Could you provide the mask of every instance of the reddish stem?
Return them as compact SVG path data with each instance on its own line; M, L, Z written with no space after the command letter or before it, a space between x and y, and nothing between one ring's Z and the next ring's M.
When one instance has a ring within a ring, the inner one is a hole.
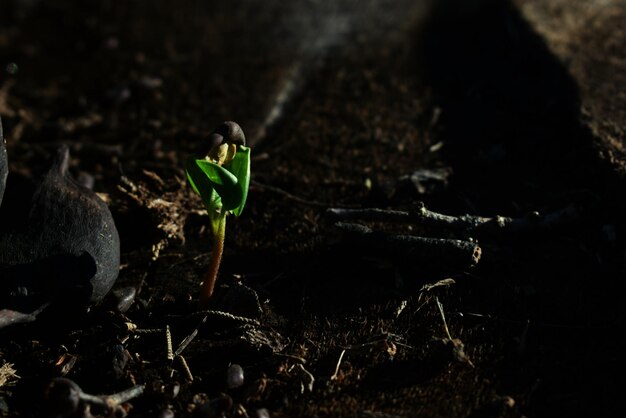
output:
M220 265L224 247L225 235L225 221L226 217L225 214L219 220L214 236L214 243L208 268L205 278L203 282L200 294L200 305L204 307L207 305L213 293Z

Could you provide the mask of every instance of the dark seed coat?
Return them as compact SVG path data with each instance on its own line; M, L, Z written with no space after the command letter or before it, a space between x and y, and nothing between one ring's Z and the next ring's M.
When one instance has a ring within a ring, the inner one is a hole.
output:
M64 146L59 149L51 167L36 189L32 199L26 225L12 229L17 232L0 235L0 306L27 311L47 302L60 302L76 307L92 305L101 301L113 285L118 275L120 256L119 236L111 214L106 204L92 191L76 183L68 174L69 149ZM8 165L4 141L0 140L0 204L5 190ZM0 219L0 223L10 223L12 219Z

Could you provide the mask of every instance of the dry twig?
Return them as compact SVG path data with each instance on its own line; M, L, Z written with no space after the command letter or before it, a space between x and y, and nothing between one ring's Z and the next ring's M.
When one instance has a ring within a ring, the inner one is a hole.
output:
M470 267L478 263L481 256L481 249L475 242L449 239L428 238L408 235L388 234L376 232L365 226L357 224L340 222L334 225L341 233L340 240L347 243L354 248L358 248L364 251L373 251L377 254L410 259L414 263L426 263L431 264L440 262L448 266Z
M330 380L334 380L337 379L341 363L346 352L346 349L343 349L340 355L336 365L335 370L333 374L330 378Z
M477 236L510 233L534 233L549 230L559 226L572 223L580 218L580 210L572 206L542 215L537 212L532 212L525 217L517 218L499 216L491 217L471 216L473 215L452 216L430 211L420 202L412 211L406 211L390 210L373 208L364 209L331 208L326 212L338 221L352 221L357 220L415 224L433 229L447 231L468 236L473 235Z

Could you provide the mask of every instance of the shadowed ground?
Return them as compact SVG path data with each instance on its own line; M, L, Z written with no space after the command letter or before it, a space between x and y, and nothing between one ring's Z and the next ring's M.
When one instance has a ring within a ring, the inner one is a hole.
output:
M455 417L616 415L625 412L618 389L624 367L621 301L624 265L621 150L624 127L618 86L624 48L617 40L621 3L480 1L476 2L342 1L329 3L302 0L281 4L184 1L174 7L165 2L90 3L66 1L6 2L0 17L0 102L11 172L3 204L20 205L31 181L44 172L46 159L61 142L71 145L71 173L91 178L111 208L121 237L122 264L117 287L134 286L138 295L125 315L112 312L112 302L72 320L43 319L38 323L1 332L0 359L13 364L21 378L15 387L0 387L8 416L28 415L49 378L66 375L92 394L112 393L142 382L149 386L148 394L133 401L131 416L153 416L170 407L180 417L202 410L202 399L218 399L223 391L252 415L264 407L274 416ZM240 123L253 149L252 182L248 204L241 218L229 219L224 259L213 308L239 317L213 316L202 324L195 313L198 283L208 261L211 239L200 201L185 184L182 161L201 146L202 138L224 119ZM361 221L381 237L410 235L470 241L481 248L482 256L476 267L453 265L444 254L430 259L374 249L346 239L327 212L327 208L382 208L414 213L420 201L430 210L450 215L509 216L529 224L542 215L573 207L575 218L551 227L513 233L456 231L419 222ZM183 353L194 379L193 383L179 363L166 360L164 326L172 328L174 347L198 326L198 334ZM242 364L246 377L244 388L227 389L223 377L230 363ZM439 180L417 182L415 171L445 173ZM177 380L181 393L172 400L163 389ZM126 321L158 333L128 333Z

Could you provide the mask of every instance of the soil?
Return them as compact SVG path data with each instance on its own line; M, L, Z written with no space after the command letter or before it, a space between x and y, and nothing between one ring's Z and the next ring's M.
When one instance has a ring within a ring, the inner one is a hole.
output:
M581 103L591 100L602 114L602 101L575 74L512 2L400 1L273 2L183 1L175 5L164 1L4 1L0 8L0 107L10 166L2 219L19 219L29 195L60 144L70 145L72 175L89 183L109 205L120 235L122 260L115 294L83 314L66 317L42 314L36 322L0 329L0 405L0 417L50 416L44 390L53 378L65 376L93 395L110 394L143 384L146 392L124 405L129 416L234 416L473 417L620 416L626 412L620 389L625 365L623 174L597 151L617 147L625 126L618 121L610 142L594 125L613 126L610 116L583 114ZM198 311L197 292L209 259L212 239L201 201L186 184L183 161L203 148L203 138L225 119L239 122L252 149L252 180L247 205L241 217L228 217L225 252L210 312ZM439 214L528 219L572 208L577 216L546 228L464 232L418 222L358 221L376 231L373 240L392 234L475 241L483 252L477 265L451 263L445 253L430 257L378 249L347 238L329 214L328 208L379 208L413 212L419 202ZM196 334L179 358L168 359L166 329L170 330L174 351L189 334ZM234 389L227 385L227 371L233 363L243 367L244 384ZM125 313L116 308L129 288L137 293ZM585 78L597 74L586 67Z

